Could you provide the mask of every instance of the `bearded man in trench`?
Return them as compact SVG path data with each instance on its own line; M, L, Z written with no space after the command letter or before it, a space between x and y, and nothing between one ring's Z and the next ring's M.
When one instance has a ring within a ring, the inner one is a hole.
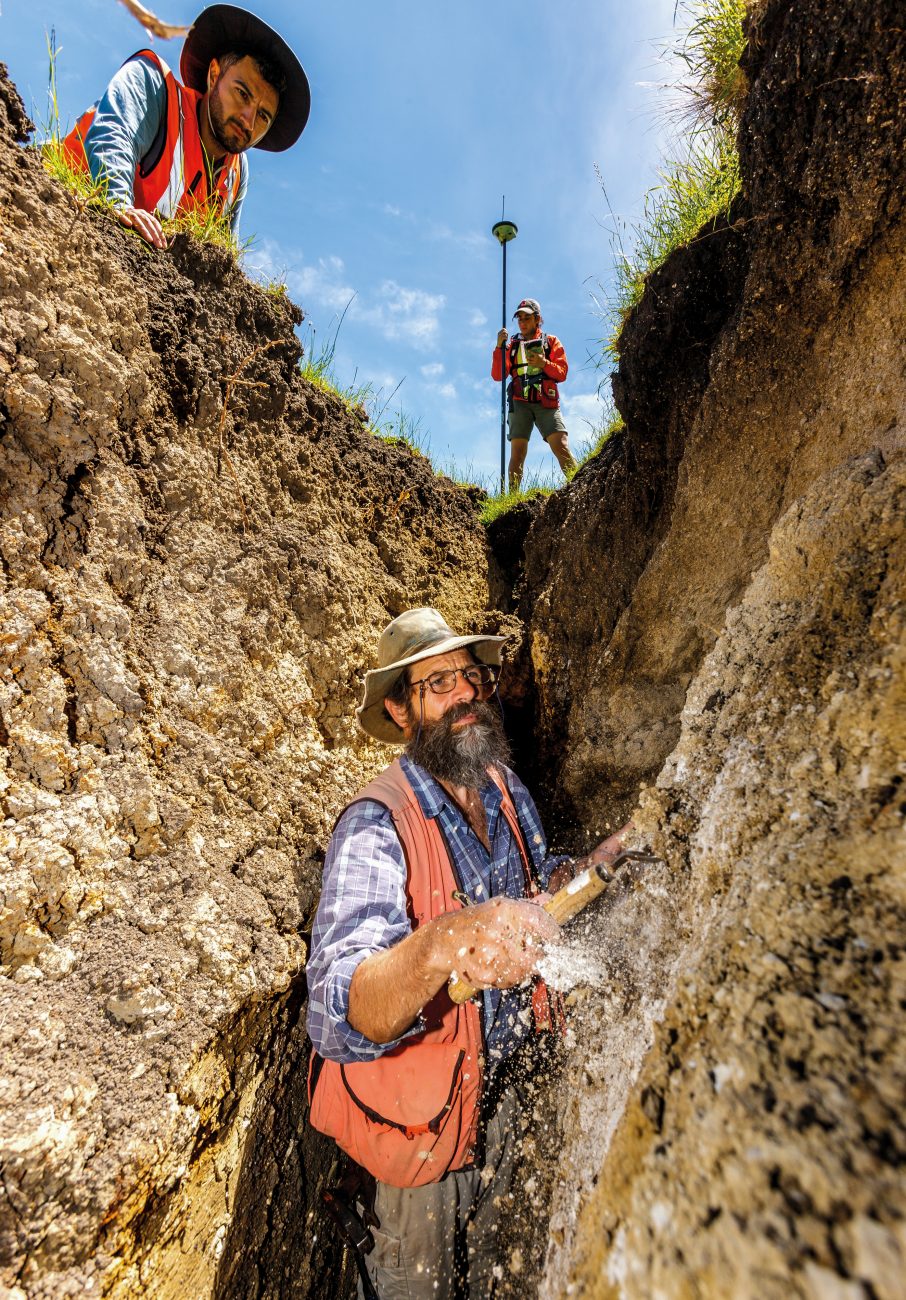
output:
M358 1175L351 1183L375 1241L362 1268L380 1297L452 1300L454 1296L490 1297L500 1273L496 1230L509 1193L518 1147L521 1105L515 1063L539 1031L556 1031L563 1013L536 973L545 944L556 942L560 928L540 904L576 871L617 856L627 828L604 841L582 862L549 856L536 807L527 789L507 765L508 750L496 694L503 636L457 634L434 608L409 609L389 624L380 637L377 668L367 673L358 722L374 739L405 746L405 752L344 809L329 844L307 971L309 992L308 1030L314 1046L309 1084L312 1126L336 1139ZM481 990L480 1000L458 1004L449 994L458 979Z

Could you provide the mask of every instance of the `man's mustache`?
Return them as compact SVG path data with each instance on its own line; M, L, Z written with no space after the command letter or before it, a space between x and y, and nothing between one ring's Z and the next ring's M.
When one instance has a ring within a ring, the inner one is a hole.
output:
M446 726L451 727L457 722L469 716L475 717L479 723L486 720L492 711L487 703L483 701L475 700L470 702L464 701L452 706L444 715L442 721Z

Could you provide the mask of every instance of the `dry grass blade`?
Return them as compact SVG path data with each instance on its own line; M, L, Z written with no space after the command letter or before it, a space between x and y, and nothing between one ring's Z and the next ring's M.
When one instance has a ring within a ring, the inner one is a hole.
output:
M147 32L162 39L171 39L186 35L190 29L186 26L167 24L158 18L135 0L119 0L123 5L142 26Z

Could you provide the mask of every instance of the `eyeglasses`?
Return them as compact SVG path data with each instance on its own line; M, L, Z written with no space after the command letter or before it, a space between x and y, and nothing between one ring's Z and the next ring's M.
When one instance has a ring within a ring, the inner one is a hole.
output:
M454 691L457 677L461 676L479 695L490 694L496 684L499 674L499 668L486 665L470 665L463 668L445 670L434 673L424 679L419 679L410 683L411 687L420 686L423 691L426 686L433 694L445 694Z

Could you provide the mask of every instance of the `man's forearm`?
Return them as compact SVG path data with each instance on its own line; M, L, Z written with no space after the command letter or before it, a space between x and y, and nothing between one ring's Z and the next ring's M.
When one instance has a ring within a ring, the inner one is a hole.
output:
M445 983L450 973L437 966L434 927L429 923L421 927L392 947L368 956L357 968L350 982L347 1021L361 1034L377 1043L391 1042L402 1035L412 1024L423 1008Z
M499 896L489 901L444 914L425 923L395 946L367 957L357 968L350 984L347 1018L351 1027L376 1043L391 1042L409 1028L416 1016L454 973L476 988L510 988L526 979L536 968L544 944L559 937L559 926L535 901Z

